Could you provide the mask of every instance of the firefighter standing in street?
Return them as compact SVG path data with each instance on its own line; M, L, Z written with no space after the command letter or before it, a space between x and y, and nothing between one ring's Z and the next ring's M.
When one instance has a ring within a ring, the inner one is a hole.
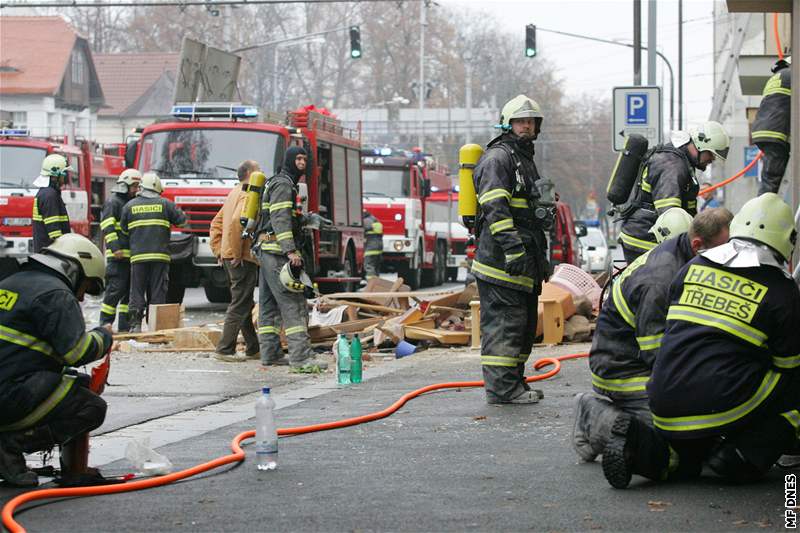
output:
M766 192L778 193L790 155L790 145L789 138L791 131L790 123L791 85L791 58L787 58L778 61L772 69L773 75L766 84L762 93L762 100L753 123L751 137L753 142L763 153L763 164L758 194Z
M689 132L673 131L670 142L660 145L649 151L640 175L636 181L630 213L623 215L623 223L619 238L626 262L630 264L638 257L657 245L650 231L658 216L671 207L680 207L693 216L697 213L697 197L699 188L694 169L704 170L717 158L724 161L728 153L730 141L723 127L718 122L710 121Z
M288 362L295 372L319 372L327 369L327 363L317 360L311 347L307 328L308 318L307 303L302 284L298 281L301 277L303 262L301 253L303 236L302 229L304 218L297 208L298 182L305 172L308 156L302 147L292 146L287 149L280 172L269 178L262 196L261 215L256 232L256 249L260 262L259 287L259 334L262 365L286 364L286 360L281 351L280 332L282 324L288 344Z
M32 220L33 232L33 252L38 253L60 236L71 232L68 213L61 195L61 188L64 184L70 169L64 156L57 154L50 154L43 159L41 175L34 183L39 189L34 200Z
M368 211L364 209L363 214L363 226L365 231L366 239L364 258L364 266L367 279L379 277L383 248L383 226L381 222Z
M119 316L118 331L123 332L129 330L128 319L128 306L130 287L130 250L128 236L121 231L121 222L123 209L126 203L136 196L142 176L137 169L127 169L121 173L113 190L113 194L102 207L100 227L104 237L106 252L106 289L100 313L100 326L113 323L118 312Z
M800 415L800 291L785 269L797 236L791 209L775 193L766 193L745 203L730 225L730 242L702 253L682 268L671 285L666 330L647 386L655 429L624 412L617 417L603 455L603 471L611 486L625 488L634 473L656 480L699 476L704 462L719 476L735 482L752 482L766 473L781 455L796 446Z
M539 192L535 182L540 178L534 162L534 141L540 132L543 116L538 103L523 95L519 95L508 102L502 109L500 123L503 133L490 142L474 171L474 181L479 207L476 229L478 248L471 272L476 276L481 305L481 359L487 402L491 404L527 404L539 402L538 391L532 391L525 381L524 366L530 354L536 330L538 295L541 291L541 284L548 276L545 233L546 220L537 220L534 215Z
M121 221L121 231L129 237L131 255L130 259L131 269L129 316L130 331L137 332L141 330L141 322L148 305L162 304L166 302L169 279L170 255L169 256L170 229L171 225L180 226L186 223L185 214L169 200L161 197L162 187L160 179L155 173L146 173L142 176L139 195L124 206Z
M110 328L99 327L87 332L79 303L86 292L95 296L103 291L104 260L101 251L84 236L71 234L62 236L39 253L33 254L19 272L0 282L0 406L0 477L13 486L29 487L38 485L37 475L28 469L23 454L46 450L69 443L73 438L101 426L106 414L106 402L87 388L88 383L71 368L87 364L103 357L112 347Z
M693 218L680 208L671 208L660 216L653 227L659 245L635 260L615 279L609 297L605 302L600 313L589 357L594 392L576 395L572 441L573 447L583 461L593 461L602 451L615 418L620 411L629 413L652 425L646 387L665 330L669 287L676 273L701 250L709 249L727 242L732 214L725 208L709 208Z

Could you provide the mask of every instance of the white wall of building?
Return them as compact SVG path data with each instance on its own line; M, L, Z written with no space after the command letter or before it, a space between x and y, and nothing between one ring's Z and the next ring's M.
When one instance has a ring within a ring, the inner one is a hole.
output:
M97 115L88 108L79 111L57 107L53 96L22 95L2 95L0 99L0 110L12 113L15 121L15 127L23 127L31 130L31 135L39 137L73 135L90 139L94 138L97 126Z

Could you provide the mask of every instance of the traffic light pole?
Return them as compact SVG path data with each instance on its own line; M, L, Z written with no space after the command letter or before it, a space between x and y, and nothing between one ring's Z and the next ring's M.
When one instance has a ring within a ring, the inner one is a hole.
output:
M637 48L634 44L626 43L572 33L556 30L548 29L537 26L537 31L540 31L557 34L575 38L594 41L603 43L631 48ZM664 54L656 50L655 54L663 60L669 70L670 76L670 129L674 129L674 75L672 66ZM641 47L641 49L647 50L647 47Z
M302 35L256 44L243 47L230 51L232 53L244 52L264 47L278 45L296 41L303 41L313 37L322 36L334 33L343 32L349 32L351 26L345 26Z
M426 0L420 0L420 41L419 64L419 89L418 93L419 101L418 136L418 145L420 150L424 152L424 130L425 88L425 64L424 57L425 49L424 45L426 29Z

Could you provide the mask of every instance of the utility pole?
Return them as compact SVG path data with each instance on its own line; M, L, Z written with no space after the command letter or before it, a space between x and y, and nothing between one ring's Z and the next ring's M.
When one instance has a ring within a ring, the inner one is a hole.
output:
M223 48L226 52L231 50L231 29L230 25L231 21L231 14L233 6L229 4L223 5L222 20L222 28Z
M648 5L648 85L652 86L656 85L656 51L657 47L656 43L657 10L657 4L656 0L649 0Z
M472 89L471 85L472 71L472 64L473 56L468 50L464 53L463 57L465 69L465 95L466 117L466 143L472 143L472 119L471 115L472 107Z
M679 20L678 27L678 130L683 130L683 0L678 0L678 16Z
M426 0L420 0L420 41L419 64L419 98L418 137L418 145L420 149L424 151L424 128L425 90L425 65L424 56L425 50L424 46L426 25Z
M633 37L633 43L634 55L633 60L634 80L633 84L637 86L641 85L641 0L633 0L633 16L634 20Z

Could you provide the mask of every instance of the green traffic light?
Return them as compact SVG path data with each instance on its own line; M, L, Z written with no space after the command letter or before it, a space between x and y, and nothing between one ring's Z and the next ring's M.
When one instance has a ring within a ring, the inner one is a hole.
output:
M536 54L536 50L531 48L526 48L526 57L534 57Z
M359 50L352 50L351 53L351 57L354 58L360 58L361 56L361 51Z

